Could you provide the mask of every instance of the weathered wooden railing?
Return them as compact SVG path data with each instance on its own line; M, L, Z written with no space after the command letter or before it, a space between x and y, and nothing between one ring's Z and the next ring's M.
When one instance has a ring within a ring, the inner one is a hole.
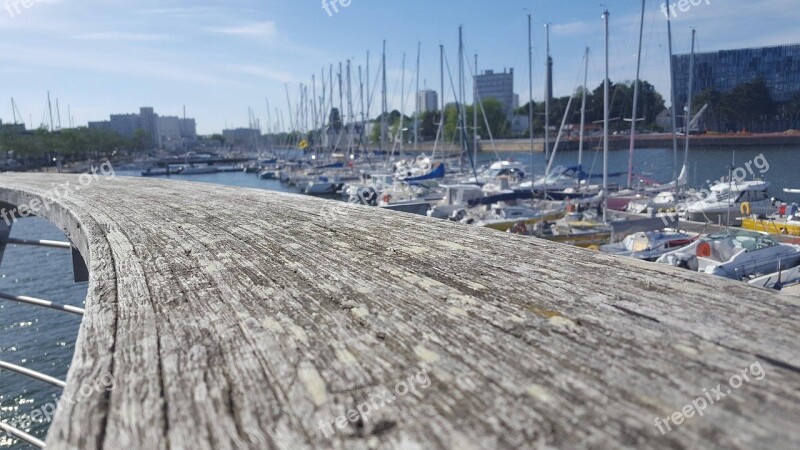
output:
M47 438L48 448L192 448L662 448L788 448L800 442L800 326L798 301L730 281L535 240L372 208L338 204L286 194L184 182L116 177L82 188L38 211L61 228L87 261L91 279L85 311L63 401ZM16 206L45 201L52 185L78 181L68 176L1 174L0 201Z

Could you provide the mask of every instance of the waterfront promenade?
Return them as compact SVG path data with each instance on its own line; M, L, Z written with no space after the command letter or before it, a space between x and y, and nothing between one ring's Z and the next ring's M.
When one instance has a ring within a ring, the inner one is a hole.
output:
M800 441L800 356L796 349L798 300L728 280L455 223L289 194L169 180L118 177L84 188L39 212L62 229L87 263L90 281L86 309L64 395L81 401L62 404L47 438L48 448L146 449L467 448L788 448ZM78 182L77 175L3 174L0 178L0 201L8 208L44 202L53 185ZM721 396L693 417L680 416L686 407L719 387ZM736 387L729 382L757 363L764 373ZM81 389L108 375L114 388L80 395Z

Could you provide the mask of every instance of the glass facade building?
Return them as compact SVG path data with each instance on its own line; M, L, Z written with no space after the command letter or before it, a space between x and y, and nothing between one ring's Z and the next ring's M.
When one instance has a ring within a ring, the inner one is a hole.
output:
M731 50L725 50L695 54L695 64L693 86L693 95L711 87L723 93L729 93L739 84L752 81L759 77L763 78L770 91L773 101L784 102L789 100L796 92L800 92L800 44ZM673 57L676 104L680 111L687 103L689 77L690 54L681 54Z

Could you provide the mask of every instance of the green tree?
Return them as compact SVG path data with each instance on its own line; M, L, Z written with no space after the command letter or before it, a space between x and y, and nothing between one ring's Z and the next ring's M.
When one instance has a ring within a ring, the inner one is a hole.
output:
M490 135L488 130L491 130L491 136L495 138L504 137L510 128L508 121L501 102L493 98L487 98L481 100L478 111L478 134L484 139L488 139ZM473 118L475 105L469 105L466 112L468 118ZM489 125L489 129L486 128L486 121Z
M213 134L211 135L210 140L215 140L219 142L221 146L224 146L226 141L226 138L221 134L220 134L216 133L218 134Z
M426 111L421 115L419 129L420 139L429 141L435 139L438 131L441 115L438 111Z
M329 115L329 125L332 126L333 130L337 132L337 133L341 130L343 125L340 112L338 108L332 108Z
M151 137L150 133L138 127L134 132L133 141L135 149L139 151L145 151L151 147Z

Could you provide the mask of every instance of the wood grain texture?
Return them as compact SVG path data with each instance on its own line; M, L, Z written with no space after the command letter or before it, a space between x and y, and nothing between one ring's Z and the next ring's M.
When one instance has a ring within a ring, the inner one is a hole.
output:
M65 393L71 397L109 371L115 383L111 392L96 392L60 409L46 441L51 449L219 449L394 448L398 449L569 448L790 448L800 442L800 359L798 314L800 301L731 281L537 240L410 215L280 193L177 181L116 177L63 199L42 214L61 227L87 260L91 275L87 304ZM762 380L752 380L663 436L653 423L656 417L666 418L684 406L757 361L766 372ZM42 196L55 184L78 179L67 175L1 174L0 201L17 205ZM327 438L323 426L403 381L414 389L339 430Z

